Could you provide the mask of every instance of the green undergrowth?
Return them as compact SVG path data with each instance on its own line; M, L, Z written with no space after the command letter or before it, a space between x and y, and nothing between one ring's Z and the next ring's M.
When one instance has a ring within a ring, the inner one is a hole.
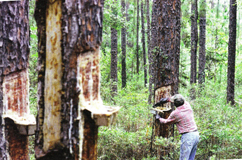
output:
M163 159L179 159L180 141L180 136L176 130L174 138L164 139L160 137L156 137L153 146L153 153L150 152L153 117L150 111L151 105L148 105L147 99L148 97L148 93L147 89L142 88L138 91L132 88L128 88L124 89L119 89L117 96L113 98L116 106L120 106L122 107L117 116L116 120L112 126L99 128L98 151L98 159L108 160L115 159L157 159L156 155L161 152L164 147L168 150L169 154ZM197 99L191 101L189 98L189 87L184 88L180 88L180 93L183 94L190 103L194 111L195 118L200 135L200 141L195 159L202 160L210 158L221 159L242 158L242 122L242 113L241 115L242 107L239 103L233 106L226 104L226 84L210 82L206 82L205 87L196 98ZM241 86L236 85L236 91L240 92ZM236 96L235 100L239 102L241 101L240 96ZM113 104L113 102L104 101L107 103ZM197 86L194 87L198 90Z
M197 122L201 137L200 140L198 152L198 158L203 159L207 157L214 156L219 159L232 158L242 158L242 129L241 131L242 125L242 116L241 112L242 110L242 106L238 104L232 106L226 103L226 84L211 84L207 83L206 88L196 100L190 103L194 109L196 116L196 122ZM235 98L236 102L241 100L236 97ZM240 89L240 86L237 86L236 89Z

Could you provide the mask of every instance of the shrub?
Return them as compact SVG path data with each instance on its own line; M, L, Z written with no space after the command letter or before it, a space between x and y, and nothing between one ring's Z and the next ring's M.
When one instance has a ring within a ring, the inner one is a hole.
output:
M162 158L166 159L178 159L179 155L180 137L176 130L174 138L165 139L156 137L153 146L153 154L150 153L150 144L153 120L149 110L150 107L147 102L148 94L146 89L142 89L138 92L129 88L124 89L120 89L118 95L114 98L116 101L116 105L123 106L123 107L119 112L116 121L113 126L107 127L101 127L99 130L98 155L99 159L156 159L156 156L165 148L169 150L169 154ZM196 98L196 99L190 102L189 95L189 87L185 88L180 88L180 93L183 94L190 103L194 111L195 120L197 124L200 135L200 139L196 156L196 159L201 160L208 159L209 157L217 159L242 158L242 130L241 132L242 124L241 125L242 118L241 113L242 109L241 105L230 106L229 104L226 104L226 84L209 81L205 83L205 87ZM240 101L239 96L234 98ZM199 86L195 86L197 91ZM235 86L238 88L242 86Z

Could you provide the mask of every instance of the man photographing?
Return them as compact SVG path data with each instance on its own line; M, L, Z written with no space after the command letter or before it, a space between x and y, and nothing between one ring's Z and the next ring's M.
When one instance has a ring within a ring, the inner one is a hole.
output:
M155 107L168 102L173 102L176 107L174 111L173 110L168 118L168 119L161 118L157 113L156 118L156 119L160 119L158 120L163 124L176 124L178 130L181 135L180 157L179 160L194 160L197 148L197 145L199 141L199 134L197 130L197 126L194 119L193 111L190 105L184 98L181 94L177 94L169 98L163 98L157 103L153 106Z

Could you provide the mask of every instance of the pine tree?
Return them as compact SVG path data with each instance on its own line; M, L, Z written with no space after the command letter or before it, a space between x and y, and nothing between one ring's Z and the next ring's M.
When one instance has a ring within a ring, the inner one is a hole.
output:
M237 1L235 0L230 0L230 9L229 26L229 36L228 53L228 62L227 79L227 103L231 103L231 105L233 105L235 104L234 97L234 88L235 68L236 47L236 23L237 5Z
M21 126L22 120L24 117L29 123L30 121L29 116L30 112L28 100L29 93L28 88L28 75L29 45L29 39L30 41L29 32L29 1L25 0L9 2L0 2L0 145L0 160L15 159L29 159L28 150L28 136L27 132L26 135L18 130L18 126Z
M147 73L146 58L146 49L145 38L145 34L144 19L144 5L143 0L141 2L141 16L142 32L142 41L143 53L143 57L144 73L144 85L146 88L147 82Z
M104 1L102 0L97 3L92 0L83 2L79 0L76 1L72 0L67 1L57 0L42 0L36 2L35 17L38 28L38 51L39 55L38 60L38 109L35 148L35 153L36 159L52 160L56 159L60 160L85 159L93 160L97 159L97 146L98 126L92 117L91 110L95 109L94 104L101 107L100 90L100 85L99 48L102 38L102 26Z
M199 69L198 80L199 84L203 84L205 81L205 72L206 56L206 24L206 0L202 0L200 4L200 15L199 24L200 28L199 41Z
M178 92L179 63L180 49L180 16L181 4L180 0L159 0L153 2L152 25L152 38L154 38L153 44L153 48L155 59L154 65L155 75L154 80L155 78L155 102L157 102L162 98L171 96ZM157 120L155 123L155 136L160 136L168 138L174 135L174 125L165 125L161 124ZM172 110L165 112L161 115L163 118L167 118L170 114ZM162 107L171 108L170 103L167 103ZM164 151L163 153L160 153L159 157L168 154Z
M126 78L127 80L126 71L126 29L124 26L121 30L121 37L122 41L121 39L122 53L122 88L126 87ZM126 5L125 0L122 0L121 3L122 7L122 11L123 15L125 15L124 17L126 17L125 11Z
M140 64L139 59L139 0L137 0L137 21L136 36L136 73L139 74L139 62Z
M196 84L197 76L197 48L198 36L197 21L198 17L197 4L197 0L192 0L191 7L191 62L190 79L190 84ZM195 90L196 89L192 88L191 93L191 98L194 99L195 99L196 95L195 94Z

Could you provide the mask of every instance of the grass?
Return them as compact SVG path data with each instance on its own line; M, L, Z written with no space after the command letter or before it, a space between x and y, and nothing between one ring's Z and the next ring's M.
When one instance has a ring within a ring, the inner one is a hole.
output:
M156 136L154 144L153 142L154 155L150 153L150 149L153 117L150 111L151 105L147 103L148 93L146 88L142 87L142 83L138 83L138 85L130 84L126 89L119 89L119 94L113 99L117 106L122 106L122 108L119 112L116 121L112 126L106 127L99 127L98 152L98 160L125 159L157 159L156 156L160 149L167 146L172 149L169 156L163 158L166 159L178 159L179 155L180 135L176 132L174 138L164 139ZM212 157L214 159L242 158L242 130L241 117L242 105L240 104L233 106L226 104L226 84L217 84L209 81L205 83L205 88L196 99L197 100L190 101L189 96L189 87L181 87L180 91L191 104L194 111L195 118L200 134L200 141L195 159L202 160ZM104 102L113 105L113 101L109 97L108 83L107 86L103 85L102 91L102 95ZM34 160L34 135L30 139L30 159ZM241 93L242 86L236 84L236 101L241 102ZM33 113L36 114L36 109L32 109ZM37 103L34 100L33 103Z
M184 95L191 104L194 111L195 118L200 134L200 141L195 159L207 159L208 157L223 158L223 159L230 158L242 158L242 130L241 132L242 124L241 125L242 118L241 114L242 106L240 105L231 106L226 103L226 85L214 83L211 80L205 83L205 88L196 99L197 100L190 101L189 96L189 87L184 88L180 88L180 93ZM99 128L98 156L100 160L103 159L152 159L152 155L149 151L150 147L152 124L153 120L149 110L150 106L147 101L148 96L147 89L140 89L138 92L130 88L124 90L120 89L117 97L115 97L116 106L123 106L123 107L118 114L116 122L112 126ZM169 145L174 149L170 153L169 157L163 157L166 159L178 159L179 155L180 135L175 133L176 136L171 139L156 138L156 142L154 143L155 153L163 146ZM240 101L239 96L234 98ZM240 88L242 86L236 86L236 88Z
M154 144L153 142L154 155L150 153L150 149L153 118L150 112L151 105L149 105L147 101L148 97L148 89L143 87L142 78L136 77L138 81L129 81L128 87L124 89L119 88L117 96L111 99L109 87L108 83L102 83L101 94L105 104L111 105L122 106L122 108L119 112L116 121L112 126L106 127L99 127L98 152L98 160L125 159L157 159L156 155L162 147L168 146L174 150L170 150L170 155L163 159L178 159L179 155L180 135L176 132L174 138L168 139L164 139L156 136ZM192 102L189 98L189 93L190 87L180 87L179 92L190 102L194 112L195 118L200 134L200 141L195 159L202 160L206 159L210 157L213 159L237 159L242 158L242 129L242 115L242 103L241 91L242 89L241 83L242 75L237 73L235 91L235 95L236 105L232 106L226 103L226 82L216 83L211 80L206 82L204 90ZM36 89L30 91L31 114L32 113L36 115ZM30 139L30 159L34 160L34 135Z

